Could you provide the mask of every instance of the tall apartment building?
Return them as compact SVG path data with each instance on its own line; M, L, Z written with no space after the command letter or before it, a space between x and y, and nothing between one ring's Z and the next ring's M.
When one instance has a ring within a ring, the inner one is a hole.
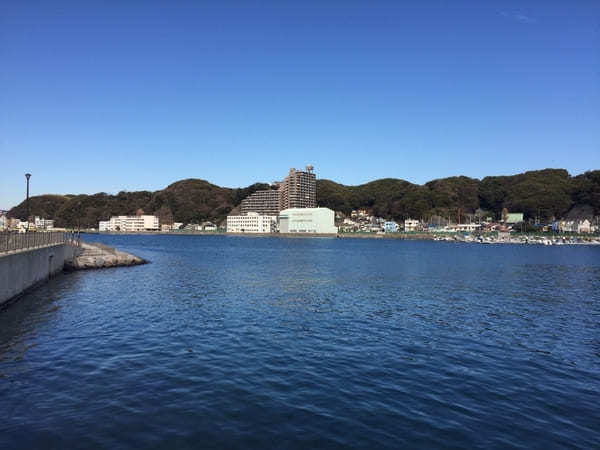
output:
M290 169L288 176L279 184L278 190L265 190L257 191L246 198L241 203L241 214L245 215L251 212L255 212L261 215L270 216L276 216L282 210L290 208L312 208L316 207L316 177L313 171L313 166L307 165L305 171L301 171L294 168Z
M241 202L241 212L244 216L252 211L264 216L277 216L279 212L279 194L278 190L274 190L266 190L256 191Z
M291 168L288 175L281 183L279 189L279 211L291 208L316 208L316 177L313 171L313 166L307 165L305 171L295 170L297 169Z

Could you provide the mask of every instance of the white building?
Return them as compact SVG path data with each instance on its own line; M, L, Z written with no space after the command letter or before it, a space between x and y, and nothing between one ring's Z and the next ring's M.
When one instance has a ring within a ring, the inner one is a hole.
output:
M394 221L385 221L384 224L384 231L387 233L397 232L398 226L398 224Z
M416 231L419 225L419 221L418 220L410 219L411 218L404 220L404 230L405 232Z
M227 233L271 233L276 231L277 225L277 216L260 215L254 212L250 212L246 215L227 216Z
M41 218L39 216L35 216L34 221L36 230L44 230L53 228L54 222L54 220Z
M577 226L577 232L580 233L588 233L592 232L591 222L590 224L589 220L585 219L585 220L579 222Z
M455 227L456 231L473 232L479 230L481 227L481 225L476 223L468 223L466 224L457 224Z
M110 231L110 221L99 221L99 228L98 226L99 232L105 232Z
M289 208L280 212L279 217L279 229L281 233L309 233L332 234L337 234L338 230L334 223L335 216L334 211L328 208Z
M8 220L6 216L5 215L1 215L0 218L0 230L4 230L8 228Z
M158 217L151 215L141 215L137 216L114 216L110 218L107 230L106 228L106 221L99 223L99 231L118 231L129 232L152 231L157 231L160 229Z
M182 227L183 223L175 222L173 223L165 224L161 224L161 231L166 232L175 231L173 230L178 230Z

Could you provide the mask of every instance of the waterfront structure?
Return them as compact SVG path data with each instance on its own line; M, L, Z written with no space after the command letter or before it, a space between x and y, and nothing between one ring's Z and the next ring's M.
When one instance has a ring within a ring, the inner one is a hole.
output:
M279 211L292 208L316 208L316 177L313 171L313 166L307 165L305 171L301 171L294 168L290 169L288 176L281 182L279 189Z
M398 227L397 223L394 221L387 221L385 222L384 223L384 230L386 233L395 232L397 231Z
M419 226L419 222L418 220L410 219L411 218L404 220L404 230L405 232L416 231Z
M160 229L158 217L151 215L138 215L134 216L112 216L108 222L108 229L105 223L108 221L103 221L99 222L99 231L119 231L130 232L153 231L157 231Z
M269 189L271 190L264 190L256 191L241 202L241 212L243 216L251 212L259 213L259 215L272 216L277 216L279 212L279 190Z
M261 215L255 212L251 212L245 215L227 216L227 233L271 233L276 231L277 227L277 216Z
M334 211L328 208L288 208L280 212L279 217L279 229L281 233L306 233L329 234L337 234L338 228L334 225L335 215Z

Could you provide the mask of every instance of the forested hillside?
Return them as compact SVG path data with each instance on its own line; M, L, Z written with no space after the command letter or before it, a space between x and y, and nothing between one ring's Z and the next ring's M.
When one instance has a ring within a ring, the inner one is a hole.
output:
M456 220L460 209L461 214L475 214L477 210L480 215L498 218L503 208L513 211L524 212L526 218L538 217L542 220L548 220L553 217L562 217L574 208L600 215L600 171L591 171L572 178L565 169L547 169L510 176L489 177L479 180L461 176L430 181L424 185L417 185L395 179L382 179L358 186L346 186L327 180L317 180L317 196L320 205L348 213L353 209L366 208L379 216L397 219L418 218L427 220L435 215L446 217Z
M420 186L403 180L389 178L377 180L358 186L347 186L323 179L317 180L317 204L348 214L354 209L365 208L375 215L400 220L410 217L428 220L434 215L456 220L458 215L476 214L498 218L503 208L516 212L524 212L526 218L538 217L542 220L580 213L600 215L600 170L592 171L573 177L564 169L547 169L508 176L485 177L481 180L460 176L434 180ZM148 214L158 214L162 222L174 221L188 223L197 223L208 220L220 223L245 197L259 189L268 189L270 185L257 183L245 188L232 189L220 187L199 179L188 179L174 183L159 191L120 192L116 195L101 193L90 195L43 195L30 198L31 214L56 219L56 226L97 227L98 220L106 220L113 215L135 214L140 208ZM9 211L9 216L25 218L25 206L24 202Z

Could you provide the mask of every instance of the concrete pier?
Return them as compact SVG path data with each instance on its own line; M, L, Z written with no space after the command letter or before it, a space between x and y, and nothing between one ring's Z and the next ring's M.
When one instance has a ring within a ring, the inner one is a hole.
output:
M78 250L77 246L66 243L62 243L42 247L0 254L0 307L31 288L63 270L66 261L72 260Z

